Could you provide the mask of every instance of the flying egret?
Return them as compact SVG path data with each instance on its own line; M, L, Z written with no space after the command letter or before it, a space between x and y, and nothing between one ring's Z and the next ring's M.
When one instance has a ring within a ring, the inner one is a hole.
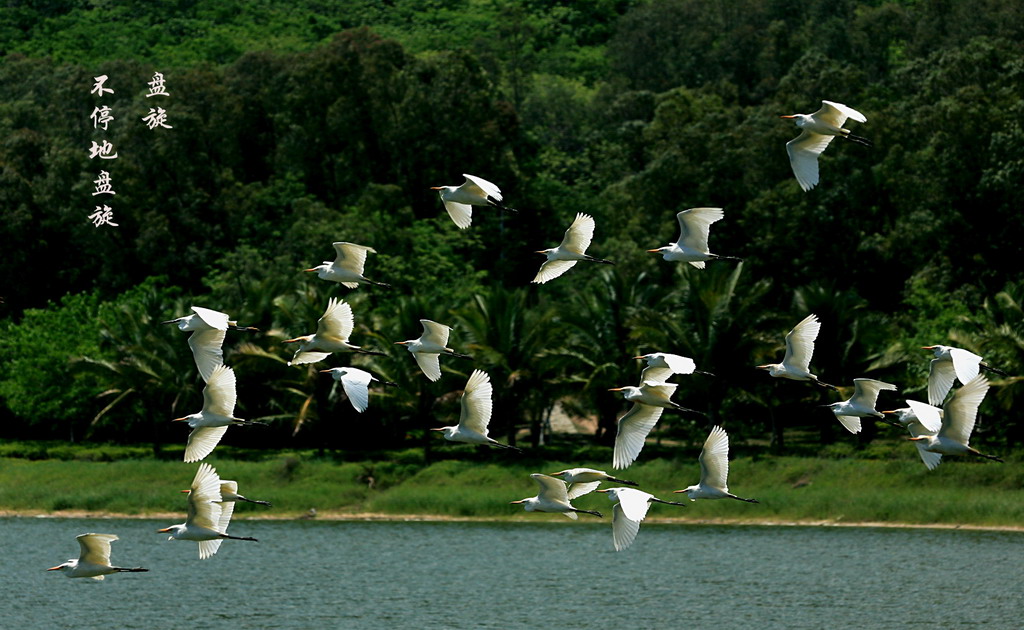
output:
M192 352L199 372L204 381L208 381L215 367L224 363L222 346L228 329L246 331L259 331L253 327L239 327L236 321L229 320L227 314L196 306L192 306L193 314L162 322L164 324L177 324L179 330L193 332L189 337L188 343Z
M446 347L451 327L424 319L419 319L424 331L418 339L396 342L395 345L404 345L413 356L420 368L430 381L438 381L441 375L438 355L443 354L460 358L473 359L468 355L457 353L450 348Z
M667 353L656 352L633 357L633 359L644 359L647 367L643 371L640 381L647 381L664 382L674 374L690 374L695 373L712 376L710 373L698 370L693 359L679 355Z
M982 453L969 446L969 440L975 424L978 409L989 388L989 381L983 376L979 375L956 391L949 401L944 405L941 426L936 435L923 435L907 438L908 440L924 444L924 450L944 455L970 454L999 462L1004 462L1000 458Z
M369 404L369 384L373 381L381 382L385 385L398 387L396 383L385 381L378 379L368 372L354 367L338 367L319 371L323 373L330 373L335 381L340 382L347 397L355 410L361 413L367 409Z
M201 411L190 415L172 420L176 422L187 422L193 430L189 434L184 456L184 462L194 462L205 458L216 446L230 425L250 425L263 423L232 417L236 400L236 379L233 370L229 367L222 365L215 368L203 391L204 404Z
M699 499L717 499L730 498L750 503L758 503L756 499L743 498L730 493L727 484L729 465L728 457L729 445L728 434L719 426L715 426L706 439L699 457L701 469L701 476L698 484L689 486L684 489L675 491L675 493L686 493L691 501Z
M838 391L837 387L820 381L816 375L809 373L809 365L814 349L814 343L820 329L820 323L815 314L810 314L786 335L786 352L782 363L755 366L759 369L768 370L771 376L775 377L801 381L810 381L822 386Z
M603 480L633 486L639 486L637 482L619 479L609 475L604 471L588 468L573 468L554 473L550 476L561 478L566 484L568 488L568 496L570 500L587 494L595 490Z
M610 261L589 256L585 252L591 243L595 227L594 219L590 216L583 213L578 213L574 221L566 231L560 245L554 248L537 251L537 253L546 255L547 259L541 266L536 276L531 282L543 284L562 275L576 264L580 260L609 264L615 264Z
M150 569L140 568L127 568L111 566L110 561L111 543L119 539L115 534L87 533L76 536L80 546L80 556L76 559L69 559L64 563L47 569L47 571L60 570L67 578L90 578L96 580L103 580L105 575L120 572L146 572Z
M269 507L273 506L269 501L250 499L238 493L238 485L236 481L222 479L220 483L221 500L222 504L222 509L227 509L227 504L240 501L245 502L263 505Z
M779 118L793 119L802 132L798 137L788 142L786 146L792 169L802 189L808 191L819 183L818 165L818 157L828 146L834 137L839 136L865 146L872 146L867 139L853 134L842 126L848 118L861 123L866 122L866 118L862 113L842 104L823 100L821 109L812 114L783 115Z
M869 417L884 418L884 414L875 409L876 402L880 391L897 391L897 386L868 378L854 378L855 390L853 396L847 400L824 405L830 408L843 427L852 433L859 433L862 428L860 418Z
M333 246L336 252L336 258L333 262L325 261L320 265L303 271L308 272L316 272L319 278L339 283L349 289L355 289L360 284L370 284L390 289L391 285L369 279L363 275L367 253L377 253L374 249L370 247L346 242L334 242Z
M620 418L617 424L617 432L613 454L613 468L620 469L628 467L638 456L644 445L647 436L660 418L665 408L681 411L698 412L681 406L669 399L679 385L645 380L639 387L629 386L609 389L609 391L623 391L625 399L634 403L630 410Z
M461 411L458 425L430 429L434 431L442 431L446 440L474 444L487 444L520 452L518 448L498 442L488 436L488 426L492 413L492 387L488 374L478 369L473 371L467 382L461 400Z
M322 361L333 352L350 352L386 356L383 352L369 350L350 344L348 340L354 328L354 319L351 306L347 303L336 298L331 298L325 312L318 321L316 333L285 340L281 343L299 343L298 348L288 366Z
M898 425L908 430L912 437L918 437L928 435L935 435L941 427L943 410L934 406L912 400L907 400L908 407L887 411L882 411L883 414L894 415ZM914 443L923 462L930 471L941 463L941 454L928 451L924 442L916 441Z
M962 384L966 384L975 378L982 369L996 373L1003 376L1008 376L1005 372L991 367L982 362L982 357L963 349L944 345L923 346L922 349L933 351L935 358L930 362L928 384L929 405L941 405L956 379Z
M585 513L600 517L604 516L598 511L583 510L574 507L569 503L572 498L568 495L566 483L560 479L537 473L529 475L537 482L541 492L536 496L510 502L510 504L523 504L525 511L556 512L561 513L573 520L578 520L577 513Z
M472 206L491 206L507 211L516 211L501 204L502 194L498 187L492 183L481 178L464 173L465 181L459 186L439 186L431 187L432 190L437 190L449 215L455 224L461 229L469 228L472 221Z
M646 516L651 503L654 502L685 507L686 504L662 500L649 493L637 489L617 487L606 489L600 489L596 492L606 493L611 501L615 502L613 509L613 543L616 551L620 551L629 547L635 539L639 530L640 524Z
M215 555L224 539L256 541L256 538L232 536L226 533L230 520L234 503L229 503L232 509L225 510L220 489L221 481L214 468L207 463L201 463L188 492L188 514L184 523L157 530L160 533L170 533L168 540L190 540L198 542L200 560Z
M664 260L686 262L699 269L705 269L705 261L712 260L734 260L741 261L742 259L730 256L722 256L710 253L708 243L710 225L725 217L722 208L699 207L701 208L692 208L678 212L676 216L680 229L680 235L676 242L660 248L646 250L651 253L661 253Z

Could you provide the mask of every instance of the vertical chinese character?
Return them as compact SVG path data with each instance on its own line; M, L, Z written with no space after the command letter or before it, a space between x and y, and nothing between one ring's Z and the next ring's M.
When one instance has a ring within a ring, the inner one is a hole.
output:
M101 75L94 78L95 83L93 88L90 93L93 94L98 94L101 98L105 92L113 93L114 89L106 88L103 85L108 78L108 75Z
M111 143L105 140L100 144L94 141L92 141L89 151L90 153L89 158L92 159L99 156L102 159L117 159L117 153L110 153L113 151L113 147Z
M90 116L94 124L94 128L98 128L99 125L102 125L103 130L108 130L107 124L113 120L110 107L103 105L105 106L95 108Z
M113 222L113 213L111 208L105 205L101 206L97 206L93 214L88 217L93 223L95 227L99 227L101 225L109 225L118 227L118 224Z
M167 93L163 74L159 72L155 72L152 80L147 84L150 86L150 90L146 97L159 96L157 95L168 96L170 95Z
M169 129L174 128L167 124L166 123L166 112L164 109L157 107L156 109L150 108L148 115L141 119L146 122L149 129L153 129L158 126Z
M95 191L92 195L106 194L115 195L117 194L113 190L109 172L101 170L98 179L94 181L95 187Z

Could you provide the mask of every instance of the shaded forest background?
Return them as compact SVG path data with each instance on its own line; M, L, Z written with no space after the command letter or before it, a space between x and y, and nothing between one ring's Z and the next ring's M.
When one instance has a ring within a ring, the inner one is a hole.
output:
M1023 182L1024 176L1024 11L1020 2L595 0L587 2L476 0L360 2L182 0L175 2L53 0L9 4L0 11L0 234L5 250L0 262L0 437L183 445L185 431L167 421L200 409L202 386L182 332L158 322L187 314L192 304L220 310L262 333L229 333L224 356L239 376L238 416L269 421L270 427L228 432L225 444L366 450L430 444L423 429L457 421L459 391L473 366L490 372L497 396L491 434L535 445L553 439L544 429L557 401L571 414L599 418L598 434L574 439L608 443L627 403L607 388L636 383L640 365L630 357L655 350L690 355L710 376L683 377L675 399L708 417L665 417L659 436L701 441L710 423L722 424L738 440L792 450L796 434L820 443L897 439L893 430L872 426L853 438L819 405L839 398L807 384L775 381L752 366L781 359L784 334L811 311L824 323L811 368L825 381L848 387L857 376L897 383L900 396L883 395L880 408L903 407L903 396L924 400L930 343L966 347L1013 375L1024 374ZM820 187L804 194L792 176L784 145L798 130L777 114L815 111L823 98L848 104L868 116L854 131L873 140L873 149L836 142L822 158ZM338 354L315 366L286 367L292 351L280 341L311 332L332 295L352 303L357 327L351 341L392 355L378 360ZM726 217L711 230L711 251L743 257L699 271L645 252L677 238L676 211L695 206L722 206ZM528 284L543 258L531 252L555 245L577 212L593 214L598 225L591 254L616 261L614 268L581 265L546 286ZM997 450L1020 447L1023 385L1017 376L995 380L972 442ZM430 186L459 184L466 172L498 183L517 215L477 209L470 229L456 229ZM418 337L420 317L452 324L452 347L474 355L476 362L443 361L444 377L430 384L396 341ZM301 271L333 257L332 241L370 245L367 274L395 287L349 290ZM375 393L366 414L357 414L320 369L352 362L402 386ZM92 225L94 181L101 167L112 174L115 227ZM99 164L87 156L92 140L110 140L120 157ZM154 105L145 95L154 71L163 73L171 96ZM140 119L158 104L174 129L147 129ZM100 102L114 110L109 130L94 129L89 115ZM115 92L99 99L89 91L100 73Z

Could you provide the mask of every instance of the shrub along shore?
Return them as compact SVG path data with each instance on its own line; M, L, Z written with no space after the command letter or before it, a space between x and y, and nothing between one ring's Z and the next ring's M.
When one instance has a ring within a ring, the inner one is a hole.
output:
M730 489L737 495L759 499L759 505L730 500L687 502L688 507L657 510L651 518L695 523L719 522L799 524L897 524L931 526L1017 527L1024 523L1024 464L1014 455L1004 464L948 458L935 471L927 471L911 448L891 451L829 456L740 456L731 462ZM552 461L478 450L456 458L425 463L421 451L401 451L362 461L343 461L310 453L282 452L253 459L251 454L240 453L208 458L222 478L237 480L244 496L273 502L273 507L238 504L236 518L300 518L315 509L318 518L563 519L560 515L528 514L508 502L537 494L536 484L527 476L535 472L550 473L577 465L610 470L604 458ZM0 513L12 515L86 515L153 516L185 513L185 500L180 491L189 487L197 465L146 455L144 449L104 448L65 449L35 452L35 458L0 457ZM697 482L700 472L695 454L688 453L679 457L642 460L615 476L639 482L644 490L669 500L686 498L671 492ZM574 505L611 514L611 505L603 494L594 493L574 500ZM11 449L0 448L0 454L11 454Z

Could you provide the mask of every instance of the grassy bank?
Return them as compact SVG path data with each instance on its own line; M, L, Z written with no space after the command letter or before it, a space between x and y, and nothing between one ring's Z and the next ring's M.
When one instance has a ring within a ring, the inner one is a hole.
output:
M739 457L731 463L730 486L735 493L761 500L759 506L733 501L690 502L687 510L663 508L651 516L672 516L695 520L863 522L1000 526L1018 526L1024 523L1024 465L1016 457L1004 464L947 459L937 470L928 472L920 462L898 451L891 456L783 457ZM536 486L527 476L533 472L552 472L572 466L587 465L608 470L605 461L549 461L481 452L467 453L467 459L450 459L426 465L417 452L409 451L375 461L343 462L302 453L278 454L258 460L209 458L223 478L238 479L243 495L273 501L274 507L241 506L236 513L241 517L297 517L313 507L323 516L365 513L462 517L517 518L524 516L522 509L507 502L536 494ZM49 514L69 511L138 515L185 512L185 500L179 491L187 488L198 465L143 457L112 461L0 458L0 510L18 513ZM700 471L695 457L641 461L620 474L641 484L644 489L669 500L671 491L696 482ZM607 498L597 493L576 500L578 507L610 512ZM533 518L562 518L558 516L529 515Z

